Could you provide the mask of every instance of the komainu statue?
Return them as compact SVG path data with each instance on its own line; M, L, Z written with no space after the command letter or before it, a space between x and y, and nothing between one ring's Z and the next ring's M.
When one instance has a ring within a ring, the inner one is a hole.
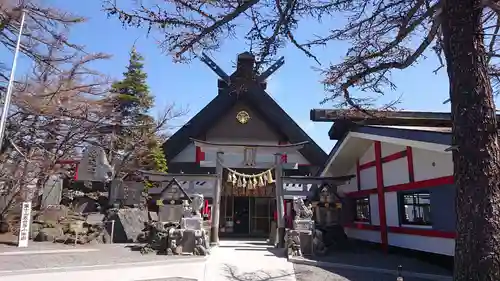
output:
M293 207L296 214L295 219L297 220L312 219L313 216L312 205L306 206L303 200L299 197L294 197L293 202Z
M192 217L193 213L193 211L192 207L187 200L184 200L182 205L183 209L183 217L185 218Z
M195 215L199 215L204 204L204 196L201 194L193 194L192 202L191 205L192 211L193 211Z

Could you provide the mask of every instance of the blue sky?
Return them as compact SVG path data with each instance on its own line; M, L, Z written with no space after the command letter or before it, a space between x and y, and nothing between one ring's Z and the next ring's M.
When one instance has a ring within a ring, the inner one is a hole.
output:
M161 36L154 33L147 38L145 30L129 28L124 28L120 22L114 18L108 19L105 13L101 11L101 0L87 1L45 0L46 3L51 3L63 10L86 17L88 21L72 29L71 36L73 42L85 45L88 52L104 52L112 55L111 59L94 65L99 71L119 79L126 66L130 49L135 42L138 50L145 58L145 66L151 91L156 96L157 110L161 110L166 104L174 102L179 106L189 108L189 115L178 122L181 124L202 109L217 93L217 77L209 68L199 61L194 61L190 64L175 64L169 56L163 54L156 43ZM335 144L326 135L331 123L314 123L309 120L309 109L322 107L327 108L332 105L319 105L320 101L326 96L320 81L322 78L321 74L311 68L319 66L292 46L288 46L279 53L285 57L285 65L274 74L268 82L268 92L315 141L328 153ZM405 110L438 111L449 111L449 105L441 104L448 96L448 80L444 69L436 75L431 72L438 65L435 57L430 54L428 59L423 59L416 65L408 69L393 73L393 77L398 87L397 91L387 94L387 100L402 95L404 102L399 106ZM228 73L232 72L232 66L237 54L247 50L245 43L241 40L225 41L221 51L212 54L212 58ZM315 54L325 63L340 61L345 53L346 43L333 43L324 48L315 50ZM330 26L328 21L324 21L321 25L312 21L302 23L296 36L300 39L307 38L314 32L325 31L325 26ZM27 64L26 58L19 57L21 66L17 75L22 75L23 65ZM132 2L132 0L120 0L119 2ZM330 24L336 24L331 20Z

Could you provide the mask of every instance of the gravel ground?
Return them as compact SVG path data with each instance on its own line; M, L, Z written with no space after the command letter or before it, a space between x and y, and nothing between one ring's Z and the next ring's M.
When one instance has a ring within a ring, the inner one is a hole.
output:
M84 266L107 265L122 263L147 262L160 262L170 260L174 262L182 260L180 259L198 261L203 257L183 256L169 256L152 254L144 255L137 251L132 251L127 245L119 244L101 244L101 245L77 247L49 243L48 245L34 243L27 248L21 249L22 251L84 249L88 248L99 250L88 252L65 252L44 254L42 253L28 253L20 255L12 255L7 253L16 250L18 248L4 248L0 247L0 252L4 253L0 258L0 271L9 271L46 268Z
M308 265L294 264L294 268L296 275L297 281L396 281L396 276L389 274L385 274L362 271L358 271L352 270L342 269L322 268ZM403 281L430 281L426 279L405 277Z

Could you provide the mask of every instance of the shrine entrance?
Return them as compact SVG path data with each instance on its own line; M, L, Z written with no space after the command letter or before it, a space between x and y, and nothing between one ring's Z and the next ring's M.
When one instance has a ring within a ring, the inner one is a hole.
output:
M233 200L233 209L234 211L232 216L233 228L233 233L241 235L245 234L249 234L250 230L250 206L249 201L250 201L248 197L231 197Z
M266 197L232 196L227 196L223 195L221 199L221 205L220 228L222 236L241 236L264 237L268 237L271 229L271 223L274 219L274 214L276 211L276 201L274 198Z

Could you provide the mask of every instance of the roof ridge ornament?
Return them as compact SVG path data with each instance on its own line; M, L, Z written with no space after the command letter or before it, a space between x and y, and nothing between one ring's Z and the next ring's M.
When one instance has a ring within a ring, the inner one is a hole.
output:
M251 82L260 84L265 83L268 77L278 70L284 63L284 57L281 57L267 69L260 74L257 74L255 70L255 55L247 51L239 54L237 57L237 67L235 72L231 75L229 75L206 54L203 51L200 60L204 63L222 79L223 85L219 84L219 88L222 88L232 86L234 91L239 92L246 91L249 87Z

